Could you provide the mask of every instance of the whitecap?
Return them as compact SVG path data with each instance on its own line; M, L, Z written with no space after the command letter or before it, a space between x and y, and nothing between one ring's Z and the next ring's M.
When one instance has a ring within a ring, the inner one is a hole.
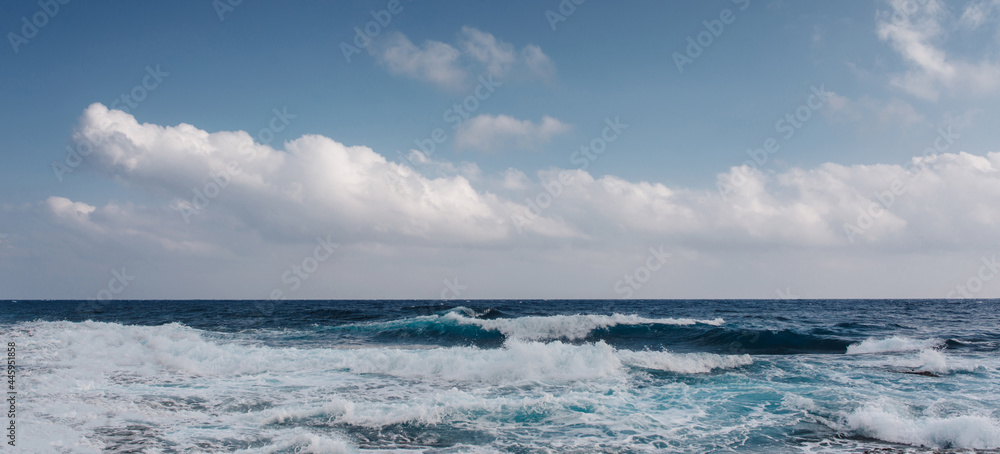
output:
M553 340L557 339L582 340L595 330L619 326L652 325L665 325L686 326L700 324L719 326L726 322L721 318L710 319L676 318L647 318L636 315L618 314L605 315L597 314L586 314L543 316L530 316L514 318L488 319L480 319L468 316L457 310L441 316L442 319L452 321L460 324L475 325L487 330L498 331L510 339L529 340Z
M885 441L934 448L992 449L1000 448L1000 421L988 416L971 414L947 416L918 415L883 404L869 404L855 410L845 417L844 429L857 434Z
M730 369L744 366L754 363L750 355L722 355L710 353L683 353L640 351L630 351L624 350L617 353L624 364L631 366L686 374L707 373L719 369Z
M848 346L847 350L847 354L860 354L883 353L915 351L936 347L941 345L945 342L940 339L917 339L901 336L893 336L885 338L869 338L859 343L855 343Z

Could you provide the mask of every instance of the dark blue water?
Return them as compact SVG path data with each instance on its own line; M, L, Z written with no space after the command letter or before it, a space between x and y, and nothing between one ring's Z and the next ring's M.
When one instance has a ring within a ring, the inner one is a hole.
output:
M778 300L526 301L84 301L2 302L0 341L17 343L20 388L19 443L38 450L204 452L693 452L720 451L779 452L854 452L868 450L1000 449L1000 301Z

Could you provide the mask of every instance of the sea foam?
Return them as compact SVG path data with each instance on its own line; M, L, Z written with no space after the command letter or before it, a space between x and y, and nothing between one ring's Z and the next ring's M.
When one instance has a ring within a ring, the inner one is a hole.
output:
M886 441L935 448L993 449L1000 448L1000 421L992 417L981 415L964 415L943 417L912 414L903 410L880 404L868 404L847 415L845 419L845 428L858 434Z
M941 345L945 342L940 339L917 339L901 336L892 336L885 338L869 338L859 343L849 345L847 349L847 354L861 354L884 353L915 351L936 347Z
M686 326L700 324L719 326L726 322L721 318L707 320L688 318L649 318L627 314L614 314L608 315L590 314L540 316L530 316L506 319L482 319L471 317L459 310L455 310L438 317L444 320L466 325L476 325L485 330L498 331L510 339L529 340L583 340L595 330L616 326L655 325L665 325Z
M37 322L35 326L38 355L75 378L129 380L129 376L141 377L162 374L177 374L189 376L234 376L314 370L338 370L358 374L379 374L408 378L432 378L458 382L477 382L504 384L527 380L542 381L573 381L625 375L631 366L683 373L700 373L746 365L752 362L748 355L734 356L705 353L683 353L620 350L602 341L577 345L558 341L542 342L511 339L500 348L450 347L407 349L385 347L300 349L241 344L235 341L208 337L200 331L177 324L154 326L129 326L98 322ZM76 380L76 386L86 386L86 381Z

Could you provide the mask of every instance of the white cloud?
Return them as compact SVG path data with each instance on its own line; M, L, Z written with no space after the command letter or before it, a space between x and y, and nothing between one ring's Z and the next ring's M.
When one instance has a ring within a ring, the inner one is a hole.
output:
M463 49L466 55L482 64L490 74L498 76L505 74L509 71L516 61L516 53L513 45L499 40L493 35L470 27L464 26L461 31Z
M73 202L66 198L56 196L52 196L46 200L46 204L54 216L59 219L74 223L87 223L89 214L95 211L96 207L80 202Z
M974 30L990 20L996 20L996 11L1000 10L1000 0L981 0L971 2L966 5L961 16L961 24L964 26Z
M510 147L520 149L534 149L540 145L549 142L554 136L570 131L570 126L552 117L544 116L540 123L536 124L529 120L518 120L512 117L504 115L495 116L489 115L479 115L462 123L461 127L455 133L454 145L457 150L493 151L502 148Z
M87 160L101 173L123 183L126 190L145 189L155 206L85 202L57 195L30 207L0 206L0 230L12 233L3 245L16 262L0 262L5 288L30 288L32 270L44 270L49 279L80 276L80 269L96 270L94 290L109 269L145 264L131 289L145 297L265 297L280 281L281 273L314 248L317 236L328 236L345 245L298 297L434 297L441 279L457 276L474 288L467 297L613 297L612 284L641 263L649 247L663 247L676 254L639 297L767 297L790 285L802 296L942 296L964 277L962 263L975 267L984 251L994 251L1000 218L1000 153L977 155L960 152L919 157L902 164L858 165L825 164L812 168L763 173L735 167L717 177L728 182L731 175L746 174L746 183L724 198L713 188L688 188L554 168L530 176L515 168L477 182L462 175L464 165L437 165L434 179L390 162L367 147L348 147L322 136L306 136L285 143L281 150L255 143L246 132L207 132L190 125L166 126L139 123L130 115L96 104L85 110L76 138L104 136ZM179 212L190 203L194 188L205 189L209 174L239 161L241 170L187 225ZM535 211L520 235L511 218ZM53 289L35 297L92 296ZM851 242L845 232L845 225L861 226ZM870 282L874 270L891 281Z
M478 181L482 175L482 171L475 163L469 162L462 162L458 164L443 160L436 160L419 150L412 149L405 157L406 160L415 165L420 165L421 175L436 177L448 177L456 175L460 175L472 182Z
M1000 64L989 59L984 59L978 62L969 62L949 55L938 43L947 39L949 27L954 20L944 5L937 0L918 2L910 0L889 0L891 11L880 12L876 28L879 38L888 42L913 67L906 73L894 76L891 81L896 86L916 96L930 100L937 100L943 91L949 95L964 94L976 95L983 94L993 94L1000 90ZM972 2L966 8L959 22L978 27L989 13L992 3Z
M203 239L185 238L183 224L180 219L172 217L174 211L168 206L153 210L128 204L122 205L112 202L99 207L57 196L50 196L41 205L41 211L56 224L69 227L72 231L85 234L88 239L103 242L112 240L120 244L139 245L143 254L158 255L165 253L180 253L200 256L227 255L224 250L214 243L219 238Z
M556 71L555 65L547 55L538 46L530 44L521 49L521 56L527 69L527 74L545 80L550 80L555 77Z
M286 143L284 152L254 142L244 131L209 133L184 124L174 127L140 124L130 115L95 104L85 111L77 139L99 135L107 138L95 147L92 159L106 173L135 185L164 193L183 202L176 205L178 211L195 196L194 190L211 184L210 176L237 162L240 170L206 209L192 217L196 220L229 209L261 229L288 232L326 226L355 237L381 237L396 235L452 241L475 241L503 236L505 230L500 201L492 194L476 192L466 177L458 176L429 179L404 166L390 162L367 147L349 147L322 136L308 135Z
M335 230L348 241L415 241L428 244L520 243L521 239L509 221L512 214L528 212L531 204L514 201L542 193L563 175L572 183L561 184L551 204L538 217L548 236L604 238L609 232L649 235L653 238L690 238L702 243L757 243L850 248L844 229L896 182L904 189L858 241L869 243L904 244L907 240L926 244L951 244L957 236L970 243L992 238L993 228L1000 220L1000 152L981 156L964 153L948 153L914 158L910 163L848 166L830 163L811 169L792 169L776 174L735 167L717 177L728 183L737 172L748 176L745 183L725 198L713 189L673 187L653 182L633 182L613 176L596 177L585 171L554 169L540 172L534 182L518 169L510 168L496 182L498 193L477 189L463 173L478 176L479 168L434 161L437 178L428 178L407 167L393 163L366 147L348 147L322 136L308 135L286 143L284 152L254 142L245 131L209 133L186 124L171 127L137 123L131 115L96 104L85 110L76 140L99 135L108 138L95 147L91 158L105 174L156 194L166 194L171 202L168 211L180 222L180 209L211 181L209 174L237 161L241 170L191 224L219 222L229 216L252 228L282 236ZM102 228L95 220L127 215L130 210L112 207L101 208L55 196L47 201L48 210L68 223L93 229ZM500 123L500 134L527 129L533 134L560 129L496 117L483 117L486 131Z
M551 80L555 75L555 66L547 55L537 46L528 44L519 51L511 44L498 39L493 35L465 25L461 30L456 45L430 40L419 46L415 45L404 35L396 31L374 41L367 50L392 73L430 82L447 89L458 90L468 88L469 82L479 75L490 75L499 79L530 79Z
M462 86L468 73L459 63L460 52L450 45L435 41L426 41L419 47L415 45L402 33L394 32L370 45L368 49L391 72L395 74L428 81L444 87Z
M913 126L926 125L927 121L923 114L910 104L897 98L893 98L886 101L863 96L858 99L851 99L832 92L826 92L830 108L823 111L830 117L840 120L860 125L862 129L883 135L887 129L906 129Z
M511 190L523 190L528 188L530 181L526 174L521 170L514 168L509 168L504 171L501 185L504 189Z

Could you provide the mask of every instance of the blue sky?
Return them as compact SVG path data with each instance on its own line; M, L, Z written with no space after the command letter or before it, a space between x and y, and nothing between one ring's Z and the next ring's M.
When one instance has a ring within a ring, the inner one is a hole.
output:
M223 2L5 2L0 20L8 45L0 54L4 134L0 135L0 231L5 233L0 297L89 297L113 268L146 269L146 276L115 297L267 297L269 289L248 289L238 283L259 276L266 281L301 256L315 236L331 234L343 244L344 256L318 270L328 284L294 290L298 297L434 297L442 281L468 269L472 297L615 297L617 280L643 263L647 248L665 244L677 258L676 268L630 293L637 297L774 297L775 288L797 287L806 296L943 296L992 253L996 178L983 166L995 166L998 78L998 3L993 0L837 2L738 1L613 3L590 0L576 6L554 29L546 12L560 12L560 1L424 2L403 0L365 49L345 60L341 47L391 2L243 2L230 8ZM179 215L209 171L218 171L226 151L199 134L246 130L272 163L243 171L194 224ZM587 168L525 234L515 219L560 171L578 172L574 151L600 137L609 118L628 125ZM898 179L909 181L910 164L950 128L957 140L928 160L926 173L857 241L848 233L875 195ZM116 132L131 144L104 143L73 172L56 177L52 162L64 162L67 147L78 148L83 130ZM455 130L444 113L474 93L479 76L494 76L499 84ZM746 174L753 180L735 193L719 190L768 138L775 138L779 150ZM87 106L112 106L158 68L162 80L126 113L138 123ZM681 72L674 61L721 13L733 18ZM775 123L803 108L815 92L825 99L787 139ZM284 144L312 134L331 139L344 150L296 152ZM437 127L448 135L425 164L412 164L415 141L428 139ZM194 127L143 143L140 124ZM275 110L289 114L267 144L257 134L271 123ZM344 186L302 183L325 163L336 167L323 174ZM713 276L735 265L745 276L720 285ZM385 185L384 173L414 184L397 192ZM45 24L23 43L23 18ZM883 270L891 284L875 285L866 270ZM388 159L387 169L367 167L375 155ZM164 216L154 232L142 221ZM1000 295L1000 286L985 287L980 294ZM803 272L819 256L824 267ZM291 203L308 203L299 210L281 211ZM572 286L579 275L596 284ZM940 200L947 190L961 205ZM914 275L899 269L920 262ZM234 245L232 231L248 237ZM479 223L504 224L497 232ZM291 201L268 197L295 193Z

